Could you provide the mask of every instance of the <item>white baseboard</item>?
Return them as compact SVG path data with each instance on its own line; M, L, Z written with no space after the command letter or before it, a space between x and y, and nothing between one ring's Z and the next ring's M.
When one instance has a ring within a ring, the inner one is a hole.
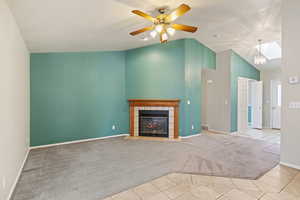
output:
M30 148L28 148L21 166L19 169L17 176L10 190L7 200L10 200L12 197L15 189L19 180L24 167L27 160L28 155L30 150Z
M77 140L67 142L57 143L45 145L35 146L29 148L31 149L36 149L49 147L61 145L70 144L79 143L92 141L105 139L110 138L125 136L127 136L130 134L120 134L118 135L106 136L102 137L94 138L87 139Z
M221 131L219 130L210 129L206 130L208 131L216 133L225 134L231 134L229 132Z
M300 170L300 166L298 166L296 165L283 162L280 162L280 164L288 167L294 168Z
M202 133L197 133L197 134L186 136L181 136L178 138L184 139L185 138L189 138L198 136Z

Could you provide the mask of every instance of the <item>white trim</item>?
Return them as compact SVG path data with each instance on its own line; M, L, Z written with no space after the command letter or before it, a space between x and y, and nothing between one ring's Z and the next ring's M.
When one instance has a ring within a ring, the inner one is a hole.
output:
M300 166L298 166L296 165L283 162L280 162L280 164L288 167L294 168L300 170Z
M270 110L269 112L270 116L269 122L270 124L270 128L273 129L277 129L275 128L274 127L274 113L273 106L278 107L278 105L273 105L274 103L274 86L282 85L282 81L280 80L276 80L272 79L274 80L270 80L270 106L269 104ZM280 120L278 121L280 121L279 126L280 124L280 128L278 129L281 129L281 116L279 116ZM279 109L280 109L280 114L282 111L282 104ZM275 94L279 92L277 90L277 92ZM281 95L282 97L282 92Z
M15 189L20 177L26 162L29 154L30 148L28 148L25 155L24 159L21 166L19 170L16 178L10 190L7 200L10 200L12 197Z
M198 136L202 135L200 134L202 133L197 133L197 134L186 136L180 136L178 137L182 139L186 138L190 138Z
M222 134L230 134L230 132L227 132L213 129L209 129L206 131L209 131Z
M269 126L263 126L262 129L273 129Z
M92 138L88 139L76 140L68 142L57 143L53 144L43 145L30 147L30 149L36 149L49 147L61 145L70 144L79 143L92 141L105 139L110 138L125 136L127 136L130 134L118 134L120 135L104 136L105 137Z

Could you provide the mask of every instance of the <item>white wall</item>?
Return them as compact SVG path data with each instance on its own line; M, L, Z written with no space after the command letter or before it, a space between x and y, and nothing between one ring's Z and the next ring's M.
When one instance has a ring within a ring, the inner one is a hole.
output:
M271 128L271 80L281 81L281 70L279 67L278 69L266 70L261 70L261 79L263 82L263 127L266 128Z
M0 199L4 200L8 198L12 190L28 149L29 133L29 54L17 26L5 0L0 0L0 138Z
M222 132L230 132L230 72L230 68L231 50L229 50L224 52L218 53L216 59L216 70L206 69L203 70L202 77L202 125L207 125L210 130ZM208 80L212 81L212 83L208 83Z
M281 157L281 162L300 168L300 109L292 109L288 108L288 103L295 101L300 101L300 84L294 85L290 85L288 82L288 77L293 76L298 76L300 79L300 59L299 55L300 39L299 40L300 32L300 28L299 24L300 18L300 0L284 0L282 12L283 16L282 33L283 56L282 79L282 97L283 95L282 104L282 112Z

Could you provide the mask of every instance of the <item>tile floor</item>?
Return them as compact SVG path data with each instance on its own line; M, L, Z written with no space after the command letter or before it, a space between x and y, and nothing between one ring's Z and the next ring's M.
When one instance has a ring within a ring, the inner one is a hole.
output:
M260 130L256 129L250 129L245 132L241 133L239 132L235 132L233 135L245 137L249 137L253 139L261 140L269 142L269 143L280 144L280 130L272 129L264 129Z
M105 200L216 200L214 199L223 200L300 200L300 171L280 165L278 165L263 176L256 180L237 179L231 178L218 177L186 174L174 173L161 177L152 181L104 199Z

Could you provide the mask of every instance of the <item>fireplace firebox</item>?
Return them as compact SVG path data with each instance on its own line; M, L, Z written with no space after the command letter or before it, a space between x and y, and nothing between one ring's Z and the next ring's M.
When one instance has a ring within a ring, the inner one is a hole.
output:
M167 110L139 110L139 135L141 136L160 137L169 137L169 111Z

